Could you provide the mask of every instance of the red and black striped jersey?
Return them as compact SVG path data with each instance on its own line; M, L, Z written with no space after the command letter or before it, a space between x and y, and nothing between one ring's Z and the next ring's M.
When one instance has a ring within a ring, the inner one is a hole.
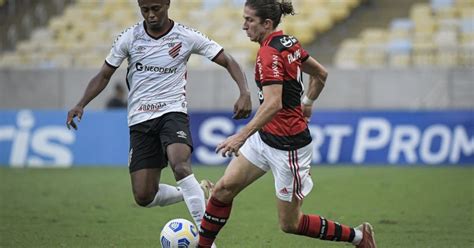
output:
M282 84L283 88L282 97L282 104L283 108L258 132L265 143L274 148L284 150L294 150L305 146L311 142L311 138L307 124L303 116L300 100L304 90L302 79L301 63L305 61L309 56L295 37L287 35L284 35L282 31L278 31L271 34L267 39L263 41L257 55L255 71L255 77L256 83L260 91L259 96L260 103L264 102L262 88L265 86L273 84Z

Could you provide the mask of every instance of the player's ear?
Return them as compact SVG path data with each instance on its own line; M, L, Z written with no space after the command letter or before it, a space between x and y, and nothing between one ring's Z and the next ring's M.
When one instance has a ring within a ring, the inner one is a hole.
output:
M273 29L273 21L270 19L265 19L263 23L263 24L266 30L267 29Z

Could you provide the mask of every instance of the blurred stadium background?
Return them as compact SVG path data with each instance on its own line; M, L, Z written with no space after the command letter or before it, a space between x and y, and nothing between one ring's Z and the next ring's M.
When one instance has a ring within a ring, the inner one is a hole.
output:
M444 217L462 221L469 227L466 236L454 238L461 243L446 243L445 247L474 247L474 240L465 237L472 235L474 209L473 176L474 150L474 0L293 0L297 15L284 18L281 27L286 33L295 35L309 52L329 69L329 78L325 89L316 103L311 128L315 141L315 164L381 165L363 169L379 171L376 177L383 178L382 165L445 165L446 174L453 173L446 184L449 190L464 193L448 201L460 203L464 212L453 212ZM10 171L4 167L79 167L83 165L114 166L125 167L127 162L128 136L125 110L105 110L106 101L113 95L113 84L125 84L126 61L119 69L104 92L89 104L78 132L67 130L64 125L67 110L78 101L89 80L100 68L116 36L126 28L142 20L135 0L0 0L0 164L2 180L27 175ZM230 112L238 91L225 71L203 58L194 55L189 62L188 96L195 147L193 160L196 164L217 165L227 162L213 153L214 146L246 121L232 121ZM253 76L253 67L258 46L250 42L241 28L243 0L171 0L170 18L201 31L218 42L243 65L252 91L253 108L258 106ZM413 246L401 239L382 247L439 247L429 242ZM5 202L16 187L2 185L1 201ZM3 230L0 246L10 247L14 242L6 241ZM3 204L2 213L8 207L19 210L23 207ZM44 247L59 247L61 243L43 244ZM431 168L419 174L434 175ZM4 215L8 224L24 231L15 225ZM417 184L416 180L407 179L407 183ZM434 182L423 189L435 188ZM378 225L391 224L383 219ZM217 180L221 168L212 177ZM460 166L468 168L455 172ZM436 233L450 233L436 229ZM390 233L381 236L390 239ZM382 195L392 195L383 190ZM411 171L403 171L408 177Z
M286 18L281 26L288 34L294 34L317 59L330 69L330 80L326 91L317 105L322 108L379 109L435 109L472 108L473 101L472 69L474 65L474 8L472 0L294 0L298 15ZM0 64L2 80L1 108L67 108L74 104L91 75L101 66L116 36L126 28L141 20L135 0L90 0L12 1L2 0L1 5L1 45ZM198 29L220 43L247 68L248 80L252 82L252 68L258 46L250 42L241 28L243 0L190 0L172 2L169 16L182 23ZM218 82L223 81L222 72L204 58L193 56L189 62L190 73L197 83L189 83L190 107L198 109L228 109L233 100L233 91L226 87L215 87ZM91 104L92 108L102 108L112 89L108 89L104 94ZM208 97L201 97L200 91L214 94ZM115 79L124 79L125 69Z

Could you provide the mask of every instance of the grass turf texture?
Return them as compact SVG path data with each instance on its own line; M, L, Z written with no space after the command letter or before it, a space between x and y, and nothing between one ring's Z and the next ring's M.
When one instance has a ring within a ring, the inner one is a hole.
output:
M161 208L157 207L149 209L137 207L133 201L127 168L21 169L12 169L1 167L0 172L0 247L159 247L159 234L163 225L170 219L181 217L191 220L184 203ZM370 221L374 226L379 247L474 247L474 191L474 168L422 167L345 167L323 166L313 168L312 173L315 186L303 206L304 212L318 214L354 227L364 221ZM231 218L217 239L218 247L230 248L235 247L351 247L345 244L322 241L283 233L278 227L273 178L269 173L240 194L235 200ZM198 178L208 178L215 181L222 175L225 167L203 167L195 166L194 171ZM166 169L162 176L162 182L174 184L170 170Z

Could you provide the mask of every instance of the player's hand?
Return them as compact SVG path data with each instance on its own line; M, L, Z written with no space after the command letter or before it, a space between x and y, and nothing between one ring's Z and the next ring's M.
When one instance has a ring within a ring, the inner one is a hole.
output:
M306 105L302 104L303 116L304 116L307 123L309 123L310 119L311 119L312 111L312 105Z
M244 144L245 140L239 133L236 134L231 136L219 144L217 146L215 152L218 153L220 152L223 157L230 157L234 155L239 157L239 151L240 147Z
M247 118L249 117L252 110L252 107L250 93L246 94L241 94L238 99L236 103L234 104L234 108L233 112L234 114L232 118L235 119L240 119Z
M68 112L66 124L68 129L73 128L76 130L77 130L77 125L74 121L74 118L77 117L78 122L80 122L83 114L83 108L79 106L76 106L70 110Z

